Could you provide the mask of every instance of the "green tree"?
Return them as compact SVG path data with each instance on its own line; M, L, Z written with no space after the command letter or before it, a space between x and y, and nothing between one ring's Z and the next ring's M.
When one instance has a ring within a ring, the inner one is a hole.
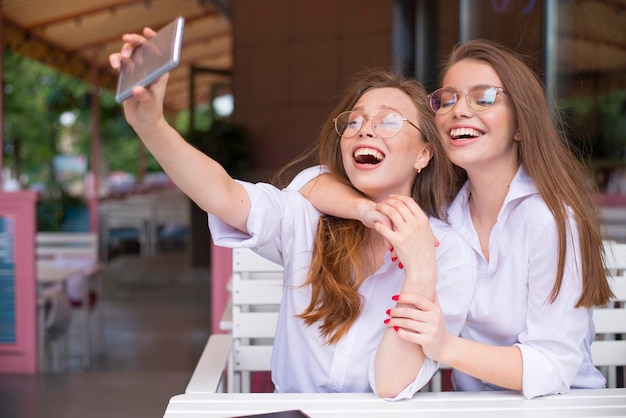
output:
M84 81L71 77L41 63L4 51L3 60L3 118L4 166L23 181L22 187L27 187L35 183L46 183L49 187L53 187L52 159L63 152L91 157L92 116L91 107L91 86ZM115 101L113 91L102 90L99 97L100 105L100 122L101 158L104 163L101 168L104 173L118 170L137 175L140 142L123 117L122 107ZM61 125L60 118L63 113L71 113L76 120L70 126ZM148 170L159 170L159 166L153 158L148 157ZM60 142L61 137L70 142L68 151Z

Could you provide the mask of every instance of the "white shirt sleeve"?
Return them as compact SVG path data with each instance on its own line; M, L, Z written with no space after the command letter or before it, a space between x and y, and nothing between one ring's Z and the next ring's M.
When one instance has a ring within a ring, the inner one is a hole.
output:
M519 335L519 344L515 344L521 351L523 359L523 394L528 398L553 393L564 393L568 391L582 364L585 341L590 331L589 312L584 308L575 308L582 292L582 279L578 231L575 221L570 217L571 227L568 232L564 275L558 297L550 304L549 297L556 275L558 255L558 236L556 225L552 219L541 229L529 254L528 279L528 301L526 330Z
M305 185L317 177L323 174L329 173L327 167L320 165L316 165L305 169L296 175L289 185L288 184L287 189L298 191L302 189Z

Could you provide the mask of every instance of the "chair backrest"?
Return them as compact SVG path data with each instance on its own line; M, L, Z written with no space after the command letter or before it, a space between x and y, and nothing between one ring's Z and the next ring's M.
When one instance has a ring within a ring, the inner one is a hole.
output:
M233 273L231 278L232 328L232 344L231 357L229 361L229 377L227 382L228 392L250 392L250 371L269 371L271 355L279 308L282 297L283 285L283 268L248 249L233 249Z
M120 230L131 230L135 237L138 241L142 255L154 255L156 251L155 235L156 235L154 219L155 219L155 211L153 205L148 201L137 198L130 200L126 199L119 201L113 201L103 202L100 207L101 229L101 238L104 255L104 259L108 260L109 256L108 251L111 244L115 242L115 231Z
M38 232L36 235L36 257L38 262L64 264L79 263L94 264L98 262L98 234L89 232L70 233L60 232Z
M614 241L605 241L606 262L610 284L615 298L605 306L595 308L593 314L596 331L596 338L591 347L593 362L607 376L607 387L617 387L617 371L620 370L626 376L625 370L626 364L626 243L618 243Z

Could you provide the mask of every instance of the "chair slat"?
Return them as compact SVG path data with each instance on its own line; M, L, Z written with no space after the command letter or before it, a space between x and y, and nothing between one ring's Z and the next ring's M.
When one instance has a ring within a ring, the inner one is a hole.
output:
M626 309L605 308L603 309L597 308L599 309L594 309L593 316L596 330L596 334L622 334L622 333L626 334Z
M241 312L236 307L233 311L233 327L232 334L234 338L274 338L276 327L278 316L278 312Z
M233 304L238 305L255 304L253 305L264 304L280 304L282 297L282 273L277 273L273 279L268 279L258 280L256 279L246 280L237 275L233 275L232 289Z
M594 364L599 367L604 366L619 366L626 365L626 340L617 340L619 341L611 340L606 341L604 340L597 341L594 341L591 347L592 358L594 359Z
M235 248L233 251L233 272L243 271L250 272L260 272L267 271L271 272L282 271L283 267L273 262L268 260L249 249L245 248Z
M266 371L270 370L270 365L272 350L273 347L270 345L254 346L240 345L233 348L235 355L235 367L241 370L250 371Z

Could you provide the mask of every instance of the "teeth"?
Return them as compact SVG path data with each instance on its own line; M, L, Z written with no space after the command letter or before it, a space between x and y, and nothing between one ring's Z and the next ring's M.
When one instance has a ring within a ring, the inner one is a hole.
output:
M371 164L381 162L384 158L384 154L377 150L372 148L360 148L355 151L353 155L356 161L360 163L369 163Z
M469 128L455 128L457 129L452 129L450 132L450 136L455 139L460 138L472 138L481 136L483 133L475 129Z

